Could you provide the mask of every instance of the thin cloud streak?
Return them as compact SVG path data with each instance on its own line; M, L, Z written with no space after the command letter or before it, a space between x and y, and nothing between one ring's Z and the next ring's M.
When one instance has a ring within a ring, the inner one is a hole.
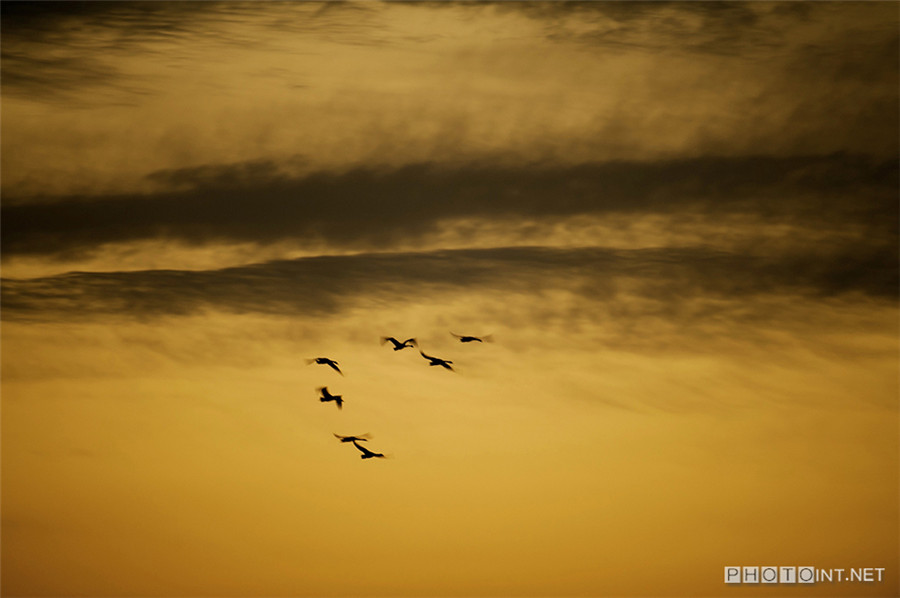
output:
M455 292L491 291L539 297L553 289L567 290L599 304L616 301L624 293L651 300L646 313L677 312L677 306L697 298L743 299L766 294L821 298L855 294L886 302L897 299L898 257L879 252L820 255L802 254L767 258L694 248L626 251L602 249L559 249L518 247L483 250L439 251L421 254L377 254L317 257L198 272L167 270L114 273L79 273L29 280L3 280L3 318L8 319L98 317L108 315L131 317L194 313L210 307L240 313L297 314L326 314L384 302L435 301Z

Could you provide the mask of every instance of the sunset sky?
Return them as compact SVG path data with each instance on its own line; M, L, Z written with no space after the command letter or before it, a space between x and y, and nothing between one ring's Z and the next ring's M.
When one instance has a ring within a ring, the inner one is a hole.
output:
M4 596L423 596L895 596L900 594L900 314L898 310L900 206L900 5L894 2L213 3L173 2L25 3L2 1L2 507L0 589ZM885 567L882 583L725 586L724 566ZM423 352L453 361L454 372L431 366L413 349L393 352L382 336L416 337ZM391 458L367 459L332 435L372 434L367 447ZM317 399L321 385L345 398L343 409ZM336 359L345 375L306 361L319 355ZM460 344L451 334L491 335L494 342Z

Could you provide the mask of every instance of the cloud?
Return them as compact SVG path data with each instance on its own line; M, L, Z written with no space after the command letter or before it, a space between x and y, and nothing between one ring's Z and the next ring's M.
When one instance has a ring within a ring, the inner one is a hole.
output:
M501 293L513 297L534 296L543 304L552 290L564 291L604 306L618 304L641 315L685 316L682 308L698 298L730 301L768 295L820 298L857 295L880 301L896 300L898 285L898 260L896 255L869 251L824 256L811 254L764 258L696 248L639 250L516 248L316 257L197 272L168 270L109 273L78 273L27 280L5 280L3 284L3 317L7 319L94 317L108 315L131 317L194 313L208 308L232 312L316 316L372 305L439 302L454 294ZM704 316L694 312L692 319Z
M8 2L1 5L4 35L1 56L4 74L4 94L71 106L86 106L97 101L97 96L120 103L130 103L130 96L151 93L151 85L119 68L109 57L126 49L148 49L144 45L147 41L164 39L187 33L185 9L195 3L165 4L167 10L156 10L152 3L107 4L92 2L48 2L44 3ZM80 95L88 92L95 96L89 99Z
M108 243L165 238L195 244L217 241L268 243L290 240L302 245L388 250L398 242L427 238L449 220L506 218L536 220L579 215L693 213L712 217L739 214L757 215L774 223L842 223L863 225L872 243L896 243L898 170L895 161L881 162L862 156L839 154L821 157L773 158L769 157L711 158L646 163L630 162L591 163L572 166L517 167L485 164L452 166L424 163L398 168L357 168L341 172L317 172L298 178L279 173L273 164L262 162L186 169L157 173L154 178L180 190L141 196L69 197L38 204L13 203L2 208L2 250L6 257L24 254L65 255L97 249Z
M300 33L339 38L348 43L353 39L376 38L379 27L370 22L373 9L342 4L325 7L310 4L255 6L251 3L187 2L138 2L117 3L91 2L6 2L2 9L4 32L2 55L5 94L72 107L88 107L103 104L135 105L141 101L140 97L157 93L159 83L126 61L138 56L149 62L164 60L176 64L185 58L171 53L172 45L190 43L194 48L215 47L221 52L240 48L258 51L269 43L265 32Z
M28 8L7 2L3 8L4 143L17 151L4 153L3 200L20 195L108 191L144 192L147 172L168 168L265 160L283 162L300 153L318 169L343 171L362 164L467 161L501 158L505 163L530 164L762 155L793 156L845 151L896 159L898 102L896 10L882 3L792 9L764 3L503 3L499 4L331 3L44 3Z
M797 54L811 56L826 52L848 64L871 57L871 52L857 52L862 48L889 47L898 39L896 28L898 14L888 5L777 3L743 2L679 2L639 1L626 4L614 2L576 2L487 3L497 11L520 13L542 25L547 39L559 43L579 44L607 49L661 52L684 52L689 54L734 57L744 61L767 59L780 68L780 57ZM881 75L889 74L896 59L876 64ZM843 23L841 28L832 27L835 22Z

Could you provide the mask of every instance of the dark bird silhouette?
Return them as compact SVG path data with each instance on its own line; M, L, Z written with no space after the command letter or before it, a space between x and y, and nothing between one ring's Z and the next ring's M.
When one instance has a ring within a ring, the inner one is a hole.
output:
M486 335L482 337L469 336L465 335L460 335L450 332L453 336L460 340L460 342L464 343L475 342L492 342L494 338L490 335Z
M435 357L429 356L425 354L420 350L420 354L431 363L428 364L431 366L441 366L449 370L454 371L452 367L450 366L453 362L449 360L446 360Z
M341 395L333 395L328 391L327 387L322 387L318 389L321 395L318 399L322 402L328 402L332 401L336 402L336 404L339 410L342 409L343 400Z
M336 371L343 376L343 374L338 366L338 362L328 358L322 357L318 357L313 359L307 359L307 363L309 364L313 363L327 365Z
M370 438L370 434L364 434L357 436L342 436L335 433L334 432L334 436L342 443L354 442L359 441L366 441Z
M386 342L391 342L393 346L393 350L398 351L410 347L417 347L417 342L415 338L410 338L405 340L401 342L393 337L382 337L381 342L382 346Z
M353 441L353 445L360 451L362 452L361 459L378 458L386 458L385 454L377 453L373 452L362 446Z

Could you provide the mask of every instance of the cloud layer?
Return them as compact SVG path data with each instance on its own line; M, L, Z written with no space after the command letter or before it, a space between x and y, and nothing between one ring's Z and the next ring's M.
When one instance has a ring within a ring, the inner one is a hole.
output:
M504 219L536 221L579 215L630 214L693 214L713 218L746 213L774 223L820 226L840 224L863 227L870 243L889 245L896 243L898 170L895 161L878 162L863 156L838 155L823 157L720 159L716 158L650 163L618 162L562 167L519 168L487 165L445 166L421 163L398 169L359 168L344 172L321 172L298 178L279 175L272 163L256 163L187 169L158 173L153 178L186 190L156 193L148 196L73 197L45 203L4 206L2 213L3 231L2 248L6 258L22 254L62 255L96 249L107 243L159 239L196 243L229 241L265 244L291 240L301 245L364 249L392 248L400 241L415 242L438 232L444 223L465 219Z
M763 295L820 298L856 294L887 301L897 298L898 258L879 252L818 255L779 256L776 260L693 248L627 251L590 248L576 250L520 247L485 250L440 251L422 254L375 254L309 258L200 272L158 271L110 273L79 273L28 280L6 280L3 290L3 318L84 317L111 315L139 317L197 312L210 307L235 312L315 315L355 307L368 307L386 302L435 302L455 293L477 294L494 291L516 296L532 296L540 303L548 300L544 294L555 289L571 292L599 304L649 299L648 312L660 311L676 317L686 302L697 299L719 299L739 302Z
M784 158L845 152L889 160L897 154L898 99L897 14L889 4L828 3L801 8L779 4L646 3L623 9L614 3L266 4L201 3L43 4L37 7L4 6L4 141L18 149L3 154L5 201L34 201L37 196L146 191L148 173L209 165L271 162L283 166L300 155L311 172L489 160L517 166L769 156Z

